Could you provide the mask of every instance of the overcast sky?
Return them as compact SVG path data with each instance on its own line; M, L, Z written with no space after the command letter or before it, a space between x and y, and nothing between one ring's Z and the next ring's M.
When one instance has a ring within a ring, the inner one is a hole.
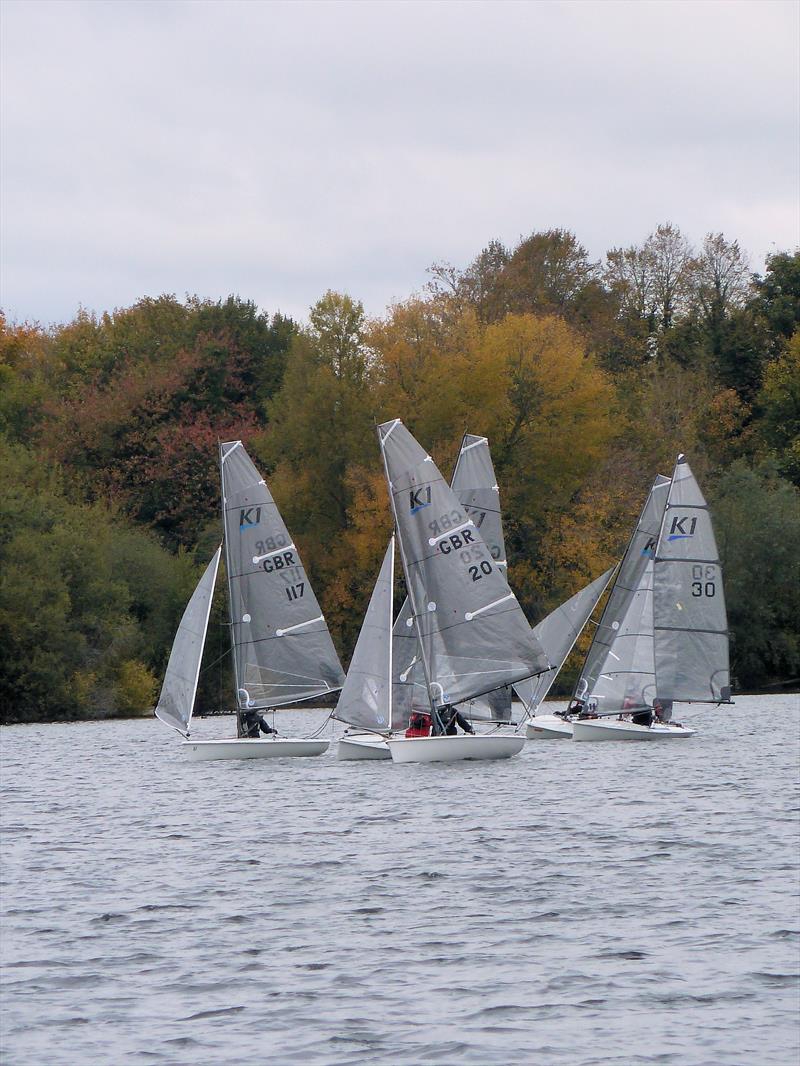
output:
M420 289L433 260L465 265L493 237L511 244L536 229L569 227L597 259L613 246L642 242L660 221L673 221L696 243L710 230L739 240L758 270L765 254L800 244L798 213L799 5L793 2L362 2L94 2L2 0L2 244L0 304L12 320L66 321L82 306L99 313L165 292L218 299L233 293L300 318L328 287L349 292L374 313Z

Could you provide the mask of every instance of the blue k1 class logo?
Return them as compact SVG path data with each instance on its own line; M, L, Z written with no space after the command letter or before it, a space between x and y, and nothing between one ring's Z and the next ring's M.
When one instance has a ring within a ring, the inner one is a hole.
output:
M414 514L431 504L431 486L422 489L411 489L409 494L410 496L410 513Z
M687 515L683 517L673 517L667 540L671 542L680 539L686 539L692 537L695 532L697 521L696 517L690 519Z
M256 507L246 508L240 509L240 529L244 528L257 526L260 522L261 516L261 506Z
M648 558L654 558L655 553L655 549L657 542L657 538L653 537L650 537L642 549L641 555Z

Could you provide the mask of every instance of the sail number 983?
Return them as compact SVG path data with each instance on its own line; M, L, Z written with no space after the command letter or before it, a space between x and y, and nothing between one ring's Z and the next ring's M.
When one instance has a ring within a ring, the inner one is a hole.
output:
M716 567L712 565L692 565L691 595L696 598L703 597L713 598L716 594Z

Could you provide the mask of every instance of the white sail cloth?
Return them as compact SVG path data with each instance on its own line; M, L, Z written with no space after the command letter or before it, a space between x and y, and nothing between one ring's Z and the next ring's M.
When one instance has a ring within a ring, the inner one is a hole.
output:
M209 563L193 593L182 616L173 644L155 714L163 722L187 737L194 707L203 651L221 552L221 545Z
M392 694L391 675L394 554L395 542L392 536L383 561L358 638L347 674L333 717L357 727L387 733L391 726L391 700Z
M526 621L518 603L475 524L427 454L398 419L378 427L403 566L431 700L437 706L466 700L550 668L547 657Z

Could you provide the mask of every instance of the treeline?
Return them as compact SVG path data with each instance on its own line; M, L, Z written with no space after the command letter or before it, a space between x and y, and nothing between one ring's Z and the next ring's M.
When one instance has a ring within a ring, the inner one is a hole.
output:
M4 721L135 713L152 705L182 607L220 536L217 441L241 437L264 472L314 581L344 663L349 659L391 525L374 423L399 415L449 474L464 430L489 436L501 491L509 552L509 579L533 623L618 558L655 473L670 473L677 453L685 450L712 506L726 575L734 676L740 689L774 686L800 675L798 544L800 540L800 253L775 253L762 276L751 273L739 244L713 233L696 249L670 224L661 226L640 246L613 249L597 264L570 231L535 232L510 249L495 240L464 268L435 264L425 290L369 321L356 298L328 291L314 306L304 327L234 296L219 302L163 296L97 317L83 312L59 327L1 323L0 358L0 712ZM229 702L223 602L213 615L200 698L206 706Z

